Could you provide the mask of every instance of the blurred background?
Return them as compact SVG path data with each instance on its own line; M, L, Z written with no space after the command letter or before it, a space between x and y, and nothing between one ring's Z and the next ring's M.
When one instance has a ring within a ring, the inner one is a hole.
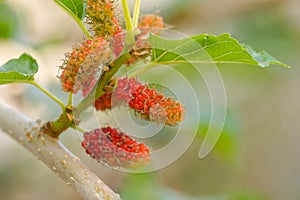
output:
M265 50L275 57L294 67L290 69L274 66L264 69L255 66L231 65L218 65L225 84L228 101L226 123L221 137L213 151L205 158L200 160L197 155L206 129L208 125L209 112L200 125L197 136L190 148L181 158L171 165L154 173L140 174L126 174L101 166L86 155L80 146L80 139L75 132L69 131L62 136L62 142L108 184L126 200L279 200L300 200L300 125L299 121L300 117L300 68L298 67L300 51L300 2L296 0L185 0L153 0L143 2L143 12L148 13L159 12L168 24L178 31L188 35L194 35L200 33L220 34L224 32L229 32L240 41L250 45L257 50ZM50 0L0 0L0 66L10 59L19 57L25 51L33 55L41 66L35 80L66 101L67 96L62 93L56 77L65 52L69 51L72 46L83 39L82 33L73 20ZM32 155L1 131L0 136L0 200L18 200L53 199L72 200L81 199L78 195ZM60 108L31 86L18 85L0 86L0 98L31 117L47 120L56 118Z

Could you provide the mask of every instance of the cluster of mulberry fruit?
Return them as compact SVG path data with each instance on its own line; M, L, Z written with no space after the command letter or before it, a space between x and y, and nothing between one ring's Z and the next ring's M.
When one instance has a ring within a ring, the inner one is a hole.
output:
M116 4L115 0L87 0L85 13L86 15L86 23L92 34L92 38L86 40L74 47L71 53L66 54L66 58L60 67L61 73L59 77L63 91L67 92L71 92L75 94L81 91L83 96L87 96L93 88L102 72L106 70L113 60L119 56L124 49L125 35L116 16ZM143 119L172 126L176 125L183 120L184 108L179 102L169 97L166 97L161 93L134 78L122 78L117 81L117 86L97 99L94 103L95 110L104 111L116 106L127 106L132 109ZM90 156L98 161L114 167L133 168L143 166L149 163L150 159L150 149L143 143L140 144L129 136L111 127L108 126L84 133L84 138L82 145ZM165 27L162 17L155 15L146 15L141 17L138 26L138 32L135 36L135 43L131 46L130 57L123 63L129 65L134 63L140 59L144 59L149 57L151 53L151 46L148 40L149 33L160 34L161 29Z
M65 92L72 92L76 94L81 89L83 96L87 95L97 81L97 77L104 66L109 64L114 58L120 54L123 49L123 37L122 30L117 18L115 16L114 2L110 0L88 0L86 3L86 8L87 24L92 27L94 34L93 38L84 41L80 44L74 47L71 53L66 54L66 58L60 68L62 71L60 77L59 76L62 88Z
M124 33L121 32L121 28L118 24L118 20L114 17L114 11L113 4L107 1L95 0L88 0L86 11L89 19L100 26L106 26L98 29L103 32L95 32L96 37L84 41L80 44L74 47L71 53L66 54L66 58L60 68L62 72L60 76L60 80L62 88L65 92L72 92L76 94L81 89L83 96L86 96L93 87L97 80L97 76L101 71L101 67L107 65L116 57L120 55L124 48ZM151 45L144 36L151 32L158 34L161 29L164 25L162 18L156 15L145 15L141 20L138 27L141 31L136 37L135 51L125 63L125 64L129 65L136 62L139 58L143 58L150 55ZM101 12L103 16L96 14ZM100 23L102 19L103 23Z

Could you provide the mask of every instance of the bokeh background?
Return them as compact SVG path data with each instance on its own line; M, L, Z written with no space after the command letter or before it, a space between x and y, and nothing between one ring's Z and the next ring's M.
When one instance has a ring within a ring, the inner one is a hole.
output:
M284 200L300 200L300 122L300 78L299 60L300 50L300 0L185 0L153 0L151 1L142 1L144 13L159 12L168 24L178 31L190 35L201 33L219 34L227 31L240 41L250 45L257 50L266 50L272 55L294 67L290 69L274 66L264 69L255 66L231 65L220 65L219 68L225 84L228 101L228 113L223 133L215 149L204 159L200 160L197 156L207 124L203 119L196 138L187 152L173 164L154 173L142 174L126 174L101 166L87 156L80 146L80 137L70 130L62 136L62 142L110 186L122 195L124 200ZM50 0L0 0L0 64L4 64L9 59L17 57L25 51L33 55L41 66L37 76L37 81L66 101L66 96L61 92L56 76L64 55L72 46L83 39L83 35L73 20ZM18 200L53 199L72 200L81 199L78 195L32 155L1 131L0 136L0 200ZM57 106L34 88L22 85L0 86L0 98L31 117L48 120L56 117L59 110Z

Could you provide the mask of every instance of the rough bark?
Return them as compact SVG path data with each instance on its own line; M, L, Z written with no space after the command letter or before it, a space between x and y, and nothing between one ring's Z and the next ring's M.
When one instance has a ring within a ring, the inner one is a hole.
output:
M120 199L119 195L114 192L101 180L93 173L75 156L70 152L56 139L51 138L39 130L43 123L39 120L33 120L0 101L0 128L33 154L53 171L55 175L61 178L65 183L69 185L80 194L83 199L88 200L118 200Z

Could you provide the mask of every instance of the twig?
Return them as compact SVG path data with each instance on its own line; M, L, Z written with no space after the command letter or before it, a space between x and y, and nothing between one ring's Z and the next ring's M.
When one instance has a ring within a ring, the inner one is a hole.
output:
M35 121L29 118L1 102L0 103L0 128L32 153L55 173L59 177L67 184L69 185L80 194L83 199L88 200L120 200L119 195L115 193L101 180L93 173L75 156L70 152L57 140L50 137L44 133L40 132L41 122L40 120Z

